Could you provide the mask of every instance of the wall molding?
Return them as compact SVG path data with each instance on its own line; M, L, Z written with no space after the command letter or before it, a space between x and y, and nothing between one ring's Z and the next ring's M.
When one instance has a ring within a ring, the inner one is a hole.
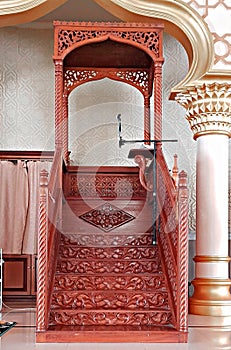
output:
M6 0L4 1L0 1L0 15L4 15L15 14L15 13L27 11L42 4L48 0Z

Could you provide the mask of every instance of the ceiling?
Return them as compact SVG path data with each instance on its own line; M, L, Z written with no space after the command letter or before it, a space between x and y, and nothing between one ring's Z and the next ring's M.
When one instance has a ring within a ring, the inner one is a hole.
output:
M105 22L120 22L120 20L105 10L100 6L93 1L95 0L69 0L63 5L58 8L42 17L33 22L31 24L47 27L52 26L52 22L55 20L66 21L82 21L98 22L96 21Z

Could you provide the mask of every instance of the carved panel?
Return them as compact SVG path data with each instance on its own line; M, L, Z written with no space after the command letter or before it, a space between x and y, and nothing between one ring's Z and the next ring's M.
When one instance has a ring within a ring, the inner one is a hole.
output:
M154 54L156 58L159 58L161 54L160 48L161 44L160 33L160 29L153 30L155 29L147 24L145 30L138 27L134 28L133 29L130 23L128 29L125 30L126 24L106 23L107 27L104 27L104 24L97 23L98 29L93 29L93 25L96 28L96 23L92 23L91 27L89 22L89 28L80 28L81 24L76 23L72 30L68 22L65 30L64 27L65 22L62 22L63 25L61 29L58 30L58 51L58 55L60 55L66 50L77 43L101 38L103 39L108 38L113 39L113 37L120 41L127 42L134 42L150 50Z
M86 82L98 80L107 77L111 79L124 82L132 85L139 89L144 95L148 95L152 91L152 87L150 84L149 71L144 69L140 70L136 69L113 69L115 70L105 68L105 69L96 68L92 69L84 68L85 69L77 68L67 68L64 72L64 91L70 93L73 89L82 84Z
M124 211L109 203L105 203L79 216L82 219L88 223L106 232L110 231L115 228L127 223L132 220L136 218L135 217L128 213Z
M91 247L67 246L61 246L60 249L59 254L62 259L67 258L67 259L72 258L85 259L83 260L94 259L127 259L125 260L134 259L152 259L158 257L157 250L153 247L121 247L109 248L103 247L99 248Z
M68 197L83 198L98 198L96 197L105 198L134 198L138 197L145 198L146 196L146 192L141 185L138 176L131 176L127 175L125 176L117 175L111 174L113 175L87 174L81 174L73 175L69 175L68 184L66 190L66 194Z
M163 274L159 273L160 274L143 275L139 276L131 275L126 276L122 275L118 276L109 276L99 275L95 276L63 275L56 275L55 282L54 290L63 290L67 291L82 290L121 290L151 290L160 290L165 288L164 278Z
M171 324L171 311L166 311L158 310L151 312L125 312L119 311L115 312L99 311L83 311L76 313L75 309L74 311L52 310L50 320L51 324L70 325L134 325L167 325Z
M116 234L112 235L98 234L68 234L62 236L61 240L62 244L74 244L79 246L100 247L122 246L126 245L137 246L152 245L152 235L147 233L143 234L142 233L136 234Z
M59 260L57 267L57 273L77 273L82 274L89 273L87 274L110 273L147 273L160 271L161 267L159 259L155 259L152 261L148 260L136 261L115 261L115 262L108 260L96 261L98 260L92 261L76 261L76 259L69 259L68 261L64 260Z
M88 291L86 293L82 292L69 292L55 291L52 296L52 308L75 309L77 310L82 309L88 310L93 309L114 310L112 309L121 310L125 309L128 310L136 310L140 309L147 310L151 310L160 307L168 307L168 297L167 292L160 291L151 293L114 291L113 292Z

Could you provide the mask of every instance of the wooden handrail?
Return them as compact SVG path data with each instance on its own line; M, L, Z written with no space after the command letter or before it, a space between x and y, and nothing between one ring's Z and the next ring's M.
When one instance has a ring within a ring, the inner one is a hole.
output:
M186 283L187 285L187 241L188 227L187 218L188 212L187 203L187 187L185 178L188 176L183 172L179 176L179 187L177 188L170 174L161 149L158 149L156 160L157 180L157 194L159 233L158 231L157 240L163 267L169 292L169 301L173 311L173 325L179 330L186 331L187 327L187 296L188 298Z
M48 329L51 296L51 286L53 282L56 265L57 254L56 253L59 242L60 233L59 233L62 210L62 176L63 163L62 150L57 147L55 154L50 174L49 184L48 181L48 174L46 170L41 170L40 181L40 210L39 233L38 256L38 281L37 304L37 331L44 331Z

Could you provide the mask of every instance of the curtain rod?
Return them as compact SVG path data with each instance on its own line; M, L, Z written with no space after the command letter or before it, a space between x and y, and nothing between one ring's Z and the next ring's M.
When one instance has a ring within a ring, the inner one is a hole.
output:
M1 150L0 153L0 160L53 160L54 155L54 151L15 151L5 150Z

